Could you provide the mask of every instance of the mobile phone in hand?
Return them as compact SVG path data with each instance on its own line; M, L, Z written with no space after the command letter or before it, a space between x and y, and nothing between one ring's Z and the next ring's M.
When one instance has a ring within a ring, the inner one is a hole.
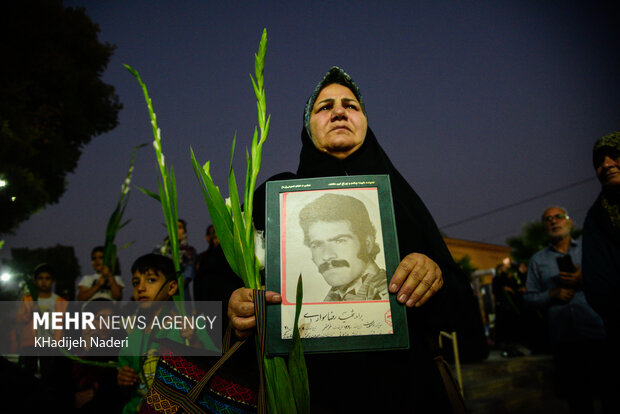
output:
M571 273L575 271L575 267L570 255L563 255L565 256L557 257L556 259L560 272L566 272Z

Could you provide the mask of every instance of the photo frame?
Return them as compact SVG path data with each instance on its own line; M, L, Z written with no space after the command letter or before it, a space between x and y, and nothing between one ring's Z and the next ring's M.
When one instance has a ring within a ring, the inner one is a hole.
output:
M388 281L400 262L390 182L388 175L365 175L361 176L327 177L266 182L266 256L265 271L266 289L282 293L282 304L267 306L266 351L268 355L280 355L289 353L295 314L297 280L301 273L304 293L299 323L299 327L304 353L315 353L402 349L410 347L405 306L397 302L396 295L388 293Z

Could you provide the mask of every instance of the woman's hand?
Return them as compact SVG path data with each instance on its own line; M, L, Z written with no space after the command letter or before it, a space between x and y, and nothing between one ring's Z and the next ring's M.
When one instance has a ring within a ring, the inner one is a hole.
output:
M254 309L253 294L254 290L247 288L239 288L232 293L228 303L228 315L236 336L241 339L245 338L251 335L256 327L256 321ZM281 297L277 292L267 291L265 294L267 303L281 303Z
M438 265L428 257L422 254L416 253L411 253L404 258L400 263L390 281L389 290L392 293L396 293L398 302L405 304L408 307L421 306L443 286L443 280L441 271Z

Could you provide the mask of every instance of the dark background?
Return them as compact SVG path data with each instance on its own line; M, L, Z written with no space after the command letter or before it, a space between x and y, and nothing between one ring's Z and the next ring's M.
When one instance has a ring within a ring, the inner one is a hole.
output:
M256 107L249 77L262 30L266 26L269 38L265 76L268 113L272 114L272 130L264 148L260 182L276 172L297 169L303 106L319 79L334 64L350 73L364 95L369 123L393 162L427 204L442 231L450 237L500 244L519 232L523 223L537 219L548 204L565 206L579 227L599 191L591 161L592 144L601 136L620 129L620 76L617 13L597 2L553 1L429 1L216 2L212 1L66 1L67 6L80 6L101 27L100 40L118 45L104 76L104 81L115 86L123 106L116 130L98 137L87 146L60 202L21 224L13 236L7 236L0 257L8 257L11 247L40 248L58 244L74 246L83 272L92 274L89 257L92 246L103 244L106 223L117 201L133 147L153 140L145 103L136 81L121 65L126 62L138 70L149 88L162 133L167 165L174 165L177 177L180 216L188 222L189 241L199 251L205 250L204 231L210 219L190 163L189 150L192 146L200 162L211 160L214 179L225 193L230 144L237 131L237 152L234 165L240 183L245 173L245 151L256 123ZM126 215L132 222L116 236L119 246L134 240L134 245L119 252L124 278L128 283L131 262L150 250L166 235L160 206L153 200L133 188ZM133 184L155 191L159 173L151 144L138 152Z

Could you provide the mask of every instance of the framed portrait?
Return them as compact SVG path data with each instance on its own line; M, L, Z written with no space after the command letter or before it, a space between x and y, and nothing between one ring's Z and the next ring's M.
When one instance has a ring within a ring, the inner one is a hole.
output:
M271 355L288 354L292 337L295 314L297 284L300 274L303 285L303 297L298 326L305 353L334 352L409 348L409 341L405 307L397 302L395 295L389 294L388 283L399 263L398 245L389 175L366 175L361 176L328 177L267 182L266 192L266 258L265 269L266 289L282 293L282 304L267 307L267 327L266 352Z

